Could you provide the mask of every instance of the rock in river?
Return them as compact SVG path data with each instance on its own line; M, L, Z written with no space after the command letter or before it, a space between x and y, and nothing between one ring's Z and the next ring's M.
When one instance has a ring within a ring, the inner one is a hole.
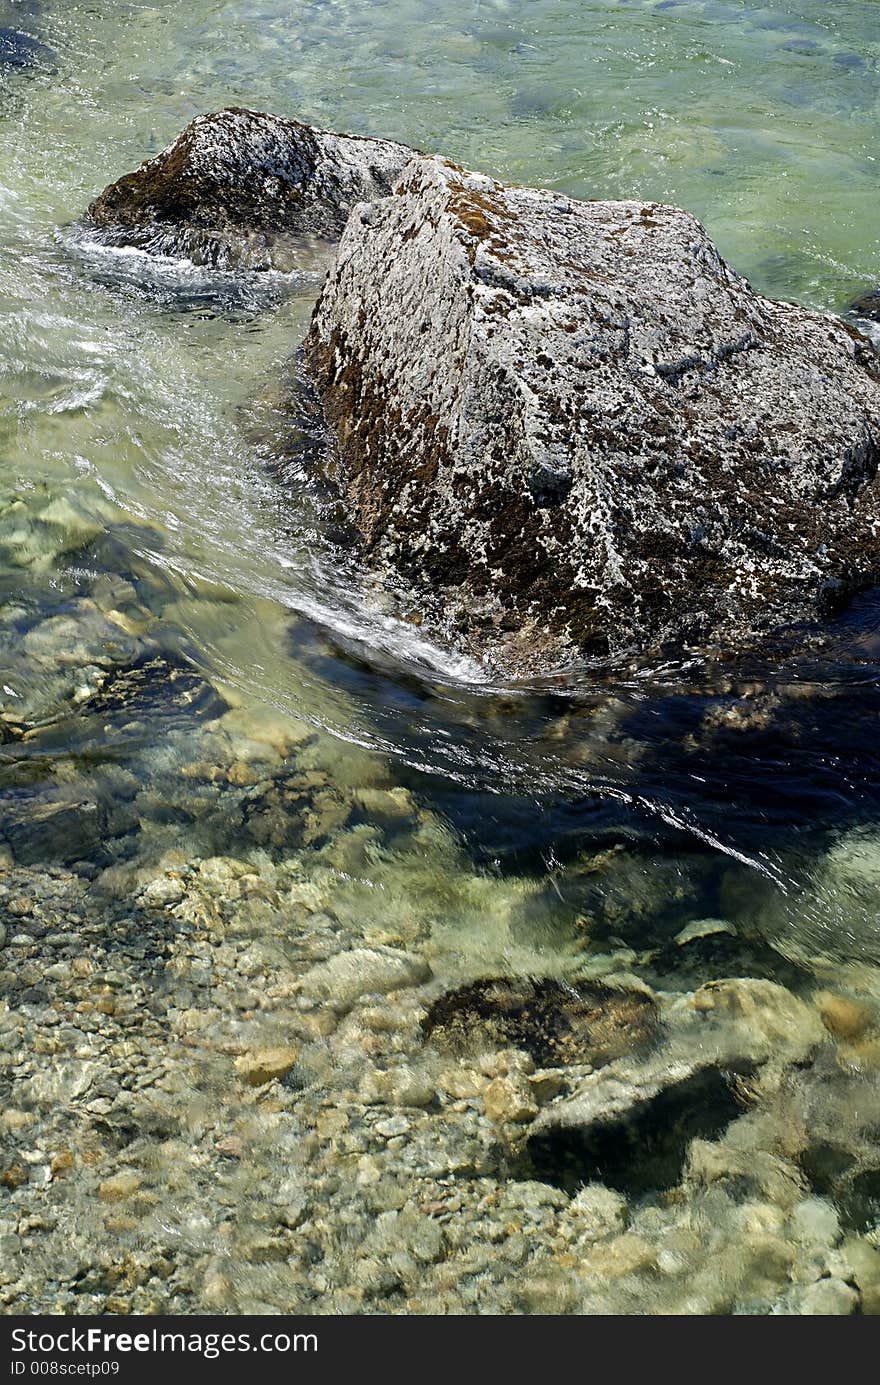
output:
M355 202L384 197L413 151L390 141L339 135L274 115L236 107L196 117L166 149L105 189L88 207L88 219L108 244L137 247L154 253L187 257L197 263L220 269L288 270L295 267L305 243L336 241Z
M535 1177L573 1190L596 1179L621 1191L635 1192L672 1187L680 1178L691 1140L715 1140L742 1111L749 1100L747 1083L766 1065L770 1084L781 1066L804 1064L825 1039L818 1013L781 985L753 978L730 978L708 984L667 1008L668 1042L646 1053L623 1056L583 1078L572 1094L546 1108L532 1126L524 1151L523 1169Z
M421 957L389 947L358 948L338 953L307 971L300 982L304 995L331 1004L343 1013L361 997L368 994L382 994L419 985L428 980L431 974L429 966Z
M859 296L850 306L850 312L855 316L874 322L880 321L880 288L872 288Z
M880 361L866 338L839 319L763 298L724 262L699 222L682 210L650 202L575 201L554 192L507 186L436 157L411 160L390 196L353 209L313 318L305 355L338 446L329 466L339 477L370 564L418 603L423 625L503 668L543 672L581 655L651 647L659 642L734 639L820 614L880 571L877 467L880 460Z
M466 1050L490 1047L511 1047L525 1050L540 1064L590 1063L596 1066L651 1045L659 1031L657 1004L647 992L593 983L568 983L551 978L521 979L499 977L479 980L441 995L431 1006L423 1024L423 1032L443 1047Z

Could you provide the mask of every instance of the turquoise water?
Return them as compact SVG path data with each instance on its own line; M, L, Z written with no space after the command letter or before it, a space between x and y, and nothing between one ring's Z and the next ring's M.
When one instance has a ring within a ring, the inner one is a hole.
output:
M290 898L325 921L339 944L420 947L443 984L486 974L549 975L622 967L672 995L725 973L681 962L671 940L694 921L718 918L750 941L726 966L801 987L833 986L871 1008L880 996L877 715L879 606L871 593L831 631L772 661L604 671L542 688L494 688L481 669L423 641L321 536L300 476L274 467L288 428L284 383L319 286L320 272L218 281L189 266L98 250L76 237L75 221L97 190L167 144L194 114L237 103L341 130L396 138L512 180L562 189L573 196L659 198L696 212L729 260L762 291L836 312L880 278L878 124L880 16L876 3L523 0L290 4L279 0L19 5L6 0L0 21L43 42L32 67L0 70L0 631L2 838L12 869L69 871L128 906L144 883L218 857L246 860L250 874L295 873ZM155 690L134 694L131 670L155 658L205 678L188 702ZM218 1301L226 1312L260 1301L289 1308L293 1289L263 1289ZM851 1075L877 1066L876 1039L834 1057ZM279 791L289 757L323 787ZM273 1163L245 1191L260 1206L280 1169ZM304 926L292 905L270 936L293 939ZM205 1193L187 1185L177 1196L177 1213ZM90 1196L88 1179L67 1191L73 1208ZM446 1302L436 1285L416 1312ZM772 1301L755 1270L754 1304ZM190 1302L209 1305L208 1277Z
M39 201L59 220L76 213L97 184L158 148L198 111L238 102L295 114L314 123L397 138L514 179L558 187L578 196L648 196L684 204L704 219L726 255L760 287L832 307L876 272L877 240L870 215L876 193L877 25L875 4L699 3L511 1L507 3L365 4L156 6L133 4L49 7L45 23L62 68L37 99L18 98L23 144L40 160L39 129L54 140L55 159ZM11 146L7 159L29 163L21 144Z

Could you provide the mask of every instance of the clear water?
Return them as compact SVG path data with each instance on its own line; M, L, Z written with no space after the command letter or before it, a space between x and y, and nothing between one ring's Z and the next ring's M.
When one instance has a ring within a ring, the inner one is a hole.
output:
M880 277L877 132L880 13L874 2L659 0L313 0L193 0L185 5L117 0L38 5L5 0L0 25L24 28L48 46L35 67L0 71L0 646L3 720L13 729L0 757L13 859L29 866L70 865L93 879L123 863L143 869L243 851L238 809L189 810L185 767L204 754L199 721L160 701L133 731L88 712L100 669L150 648L201 670L252 730L269 716L316 734L308 754L338 785L406 788L420 806L420 824L395 839L363 807L361 827L380 842L351 868L328 863L326 833L298 858L305 878L335 871L332 903L344 943L419 941L443 980L498 972L557 974L625 945L635 956L695 919L720 916L768 946L769 973L842 985L858 997L879 995L880 782L875 724L880 704L880 598L869 593L828 632L793 632L773 660L737 654L623 670L586 669L563 685L493 687L479 668L427 644L351 571L319 534L297 475L271 467L285 433L284 380L316 295L320 272L218 283L185 266L88 248L73 225L96 190L166 144L194 114L234 103L269 109L340 130L393 137L511 179L587 197L650 197L681 204L700 216L728 259L762 291L837 312ZM94 841L32 840L21 825L23 801L69 804L85 791L95 799L104 825ZM139 810L114 820L121 773L133 776ZM670 963L661 984L685 987Z

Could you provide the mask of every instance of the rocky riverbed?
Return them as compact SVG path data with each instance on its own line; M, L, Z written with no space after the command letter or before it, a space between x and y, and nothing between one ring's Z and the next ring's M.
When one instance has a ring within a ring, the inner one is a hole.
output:
M2 1313L874 1314L880 1310L880 944L880 767L873 729L880 711L880 600L866 593L846 613L761 646L713 647L705 657L590 660L563 678L504 679L432 640L430 614L349 563L308 475L330 441L319 417L293 431L290 393L321 279L353 200L386 196L410 147L447 152L459 169L485 169L441 234L464 253L462 282L502 305L542 276L511 271L497 210L537 197L557 246L596 196L638 218L616 241L690 238L763 332L770 298L798 302L782 316L816 333L838 313L822 360L845 358L850 383L868 346L838 321L871 331L876 280L875 35L864 4L740 5L603 0L306 5L292 26L287 0L221 0L83 7L0 0L0 110L6 155L0 195L0 287L6 322L0 410L0 1304ZM668 376L639 376L651 397L704 407L716 382L758 361L728 330L703 353L656 354ZM827 510L846 540L847 505L871 484L853 451ZM405 271L420 237L397 243L380 224L356 227L358 255L383 242ZM148 159L138 178L86 228L79 220L100 187ZM534 500L566 500L553 447L531 474ZM155 196L169 168L190 177L207 210ZM225 144L199 113L232 106L244 145ZM318 209L301 196L310 179L341 176ZM247 115L253 104L308 121ZM756 553L769 532L738 534ZM485 610L499 643L512 631ZM609 297L594 279L590 312Z
M34 817L0 859L2 1112L0 1301L7 1313L870 1313L880 1310L880 1177L872 1132L879 1120L880 969L852 961L776 969L788 984L767 977L767 953L725 919L691 919L663 948L638 949L597 935L588 918L552 947L527 922L539 882L477 868L443 820L376 755L346 753L307 724L259 705L234 706L193 676L173 749L140 786L113 784L131 810L114 838L106 822L86 864L69 819ZM131 735L147 725L143 686L115 676ZM580 871L620 871L617 855L581 856ZM180 823L215 850L179 849ZM30 638L31 651L52 637L51 616ZM652 907L662 909L665 886L659 879Z

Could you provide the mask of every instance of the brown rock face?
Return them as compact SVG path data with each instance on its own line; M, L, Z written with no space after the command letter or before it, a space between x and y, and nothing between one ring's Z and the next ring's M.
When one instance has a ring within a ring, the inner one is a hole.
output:
M133 246L157 253L188 257L198 263L222 269L294 268L304 241L336 241L355 202L385 196L413 151L393 142L338 135L274 115L235 107L195 118L169 147L111 185L90 205L87 216L111 244Z
M569 984L552 979L524 979L494 978L479 980L442 995L433 1003L423 1024L424 1032L442 1047L464 1051L492 1047L525 1049L537 1063L550 1066L589 1063L597 1066L650 1045L659 1033L658 1009L652 997L642 992L592 983Z
M369 562L421 609L424 627L503 668L541 673L589 653L626 652L664 642L730 640L819 615L880 572L880 371L870 342L839 320L761 297L725 263L696 219L676 208L637 202L576 202L554 193L508 187L437 158L414 158L390 195L352 212L306 338L306 359L338 443L334 465Z

